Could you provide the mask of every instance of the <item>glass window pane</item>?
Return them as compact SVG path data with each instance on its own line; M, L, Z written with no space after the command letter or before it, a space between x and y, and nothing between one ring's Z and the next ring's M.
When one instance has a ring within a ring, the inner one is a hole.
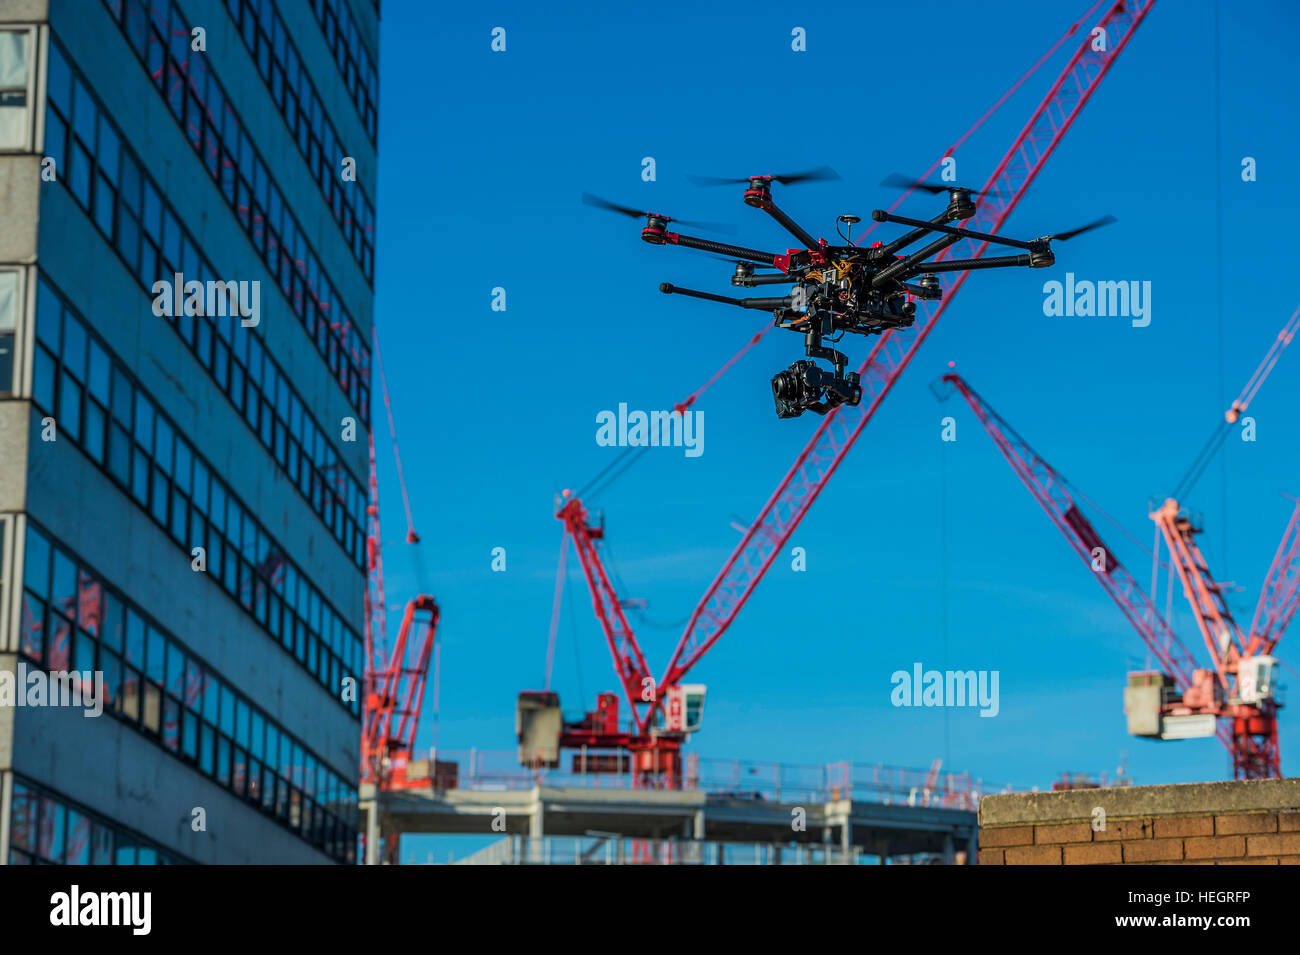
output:
M75 616L76 600L76 584L77 566L60 551L55 549L51 582L51 600L57 610L67 616Z
M123 201L130 210L138 215L140 208L140 187L141 177L139 168L134 159L124 154L122 158L120 174L119 193Z
M165 642L162 633L153 626L147 626L148 644L146 658L146 674L149 679L159 683L163 682L165 674Z
M99 637L103 615L103 587L95 577L83 570L79 574L78 586L79 592L78 623L94 636Z
M84 146L74 138L71 144L70 151L67 162L68 172L67 178L73 193L84 209L89 206L91 187L91 162L90 157Z
M55 405L55 361L46 348L38 346L36 350L33 373L33 397L35 402L42 410L53 413Z
M141 223L147 233L157 244L161 237L161 223L162 207L160 198L151 181L146 178L143 182L144 209Z
M47 94L65 115L69 114L71 91L71 74L67 63L57 44L52 42L48 46Z
M212 678L210 674L204 673L203 680L202 705L202 713L205 720L214 725L218 723L219 696L219 684Z
M153 404L142 392L137 390L135 394L135 424L133 432L136 441L142 445L147 453L152 453L153 447Z
M87 865L90 860L91 836L91 819L70 808L67 813L67 828L68 834L66 852L63 860L66 864L75 865Z
M169 423L159 415L156 421L156 426L154 456L155 461L164 472L170 475L172 464L172 442L173 432Z
M19 651L35 660L41 660L44 652L44 637L46 630L46 607L45 602L24 591L21 604Z
M103 348L97 342L92 339L89 344L89 361L87 375L87 382L90 392L106 406L110 403L111 362Z
M114 368L113 375L113 384L112 409L114 418L119 422L129 431L131 426L131 410L133 398L133 389L131 381L120 368Z
M114 831L109 827L96 824L94 830L91 863L95 865L107 865L113 863Z
M186 659L184 653L175 646L171 644L168 648L166 675L166 688L168 692L179 698L183 697L185 686L185 678Z
M45 537L29 525L27 529L24 563L24 584L43 597L48 596L49 592L51 549Z
M62 303L51 287L43 279L38 283L37 298L37 337L57 354L61 347L61 325Z
M64 312L63 349L61 357L64 367L72 372L80 381L84 381L86 376L86 358L87 338L85 328L78 319L69 312Z
M185 670L183 699L187 706L197 709L200 705L204 681L203 676L203 671L199 664L191 658L187 658Z
M96 150L96 154L101 170L110 182L116 185L118 179L119 139L109 123L106 117L101 115L99 123L99 142Z
M58 406L59 422L65 432L75 440L80 440L81 432L80 426L81 420L81 389L66 368L60 376L60 390Z
M122 648L123 630L123 609L120 601L109 591L105 590L102 598L103 616L100 633L100 640L114 650L120 652Z
M235 699L229 687L223 684L221 688L221 699L219 728L227 735L233 735L234 729L234 705Z
M144 663L145 634L145 624L138 614L128 608L126 612L126 649L125 653L127 661L138 668Z
M64 830L66 815L64 806L50 797L42 796L40 800L40 822L38 838L38 851L42 858L52 862L61 861L64 848Z

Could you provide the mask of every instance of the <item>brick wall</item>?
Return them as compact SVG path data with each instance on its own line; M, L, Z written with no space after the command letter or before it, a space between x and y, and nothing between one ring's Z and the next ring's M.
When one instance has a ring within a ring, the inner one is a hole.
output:
M1300 779L1285 779L1001 795L985 797L980 803L979 865L1202 864L1300 864Z

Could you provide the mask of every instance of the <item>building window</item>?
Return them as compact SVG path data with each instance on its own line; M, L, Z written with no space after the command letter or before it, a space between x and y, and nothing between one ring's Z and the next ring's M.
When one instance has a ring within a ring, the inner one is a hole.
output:
M35 415L51 414L60 422L61 435L79 445L180 546L188 561L191 547L202 546L208 551L208 574L257 621L272 641L280 638L268 619L271 593L292 608L286 618L306 631L314 651L318 641L339 633L321 653L322 664L300 652L294 655L340 704L359 716L360 702L339 700L337 683L325 681L327 672L356 678L361 669L362 641L263 528L240 499L221 480L161 408L43 277L38 282ZM128 613L126 628L126 664L123 705L140 714L150 732L162 731L162 703L157 687L165 681L165 662L154 636ZM66 559L55 558L52 611L70 616L76 606L75 570ZM69 651L64 631L25 630L32 647L56 641L44 650L64 658ZM100 401L111 399L113 421Z
M30 63L33 34L30 30L2 30L0 34L0 150L27 151L30 147L30 114L28 109L31 83Z
M265 793L260 761L264 735L282 742L286 761L285 791L307 812L317 813L350 831L356 790L260 710L171 634L150 621L143 612L29 521L26 532L23 607L24 626L35 638L20 643L20 653L36 665L51 670L96 670L104 674L105 709L162 748L269 814L274 808ZM84 815L73 812L61 823L56 816L65 809L52 797L40 797L50 802L49 814L39 807L41 836L29 850L29 829L22 828L23 842L13 844L43 862L86 861L88 831L74 839ZM346 847L335 847L330 853L337 861L354 861Z
M284 22L270 0L227 0L227 8L236 25L242 25L241 36L322 194L342 232L368 279L372 279L374 209L359 181L344 183L339 175L341 158L356 155L342 144ZM346 24L353 29L346 36L351 43L332 42L336 59L356 105L373 144L374 105L368 94L373 87L373 69L368 71L364 88L358 81L362 79L352 57L364 54L349 13ZM274 210L279 202L273 203L272 223L279 222ZM343 41L344 33L336 30L335 41ZM336 12L326 10L323 15L336 16ZM318 21L323 11L317 10Z
M8 396L13 394L14 351L18 318L21 306L19 274L18 270L0 269L0 396Z
M13 787L11 807L9 864L103 865L114 864L190 864L191 860L156 846L143 837L36 784L16 775ZM142 847L142 854L138 860L133 850Z
M360 37L359 31L345 0L312 0L312 8L327 44L332 50L337 66L372 143L375 141L377 129L377 97L378 76L372 60ZM227 0L227 5L231 6L238 0ZM375 0L376 12L379 3Z
M50 76L69 76L69 89L59 80L46 97L46 153L60 161L60 178L146 290L151 290L155 280L183 271L191 278L208 282L218 275L144 171L143 165L121 137L56 40L49 43ZM208 145L220 150L222 175L230 179L225 194L289 305L300 320L339 387L366 424L369 420L371 351L304 238L296 220L285 210L282 221L263 223L261 213L250 219L250 180L255 162L249 141L245 135L235 151L214 141ZM206 336L217 333L228 340L232 322L195 321L193 316L174 316L174 327L192 351L202 352L209 347ZM226 387L221 372L200 356L205 368ZM328 363L331 342L344 356L332 366ZM242 126L229 129L227 139L242 135ZM216 127L206 122L203 127L216 136ZM158 50L161 41L149 45ZM260 367L248 371L260 375Z
M182 270L192 278L211 279L216 273L168 203L163 200L135 157L64 57L56 43L50 43L50 75L56 81L48 96L47 141L55 154L75 156L69 188L105 238L132 270L140 260L140 282L151 291L156 276ZM352 475L288 381L283 371L253 335L239 334L230 318L172 316L172 327L243 416L253 432L290 476L300 475L294 483L359 569L365 567L363 544L366 498L360 481ZM287 447L291 420L293 434L311 450L306 460L276 456L278 447ZM353 387L355 399L369 401L355 368L340 366L334 370ZM304 489L303 475L316 476L326 494L313 499ZM107 444L114 472L125 464L124 450ZM332 510L343 509L347 519L341 522L326 519ZM71 426L80 431L80 409L68 402L77 418ZM148 474L134 476L143 494ZM43 390L54 387L38 374ZM97 419L96 409L87 409L87 418ZM38 371L46 367L38 349ZM54 136L66 136L66 142L54 143ZM103 446L95 446L91 453L102 454ZM234 355L225 343L233 338Z

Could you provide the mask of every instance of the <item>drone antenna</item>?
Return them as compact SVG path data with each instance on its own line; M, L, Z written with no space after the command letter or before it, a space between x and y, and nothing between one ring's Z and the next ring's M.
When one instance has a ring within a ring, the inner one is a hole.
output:
M859 216L848 214L837 216L837 232L845 241L848 245L855 245L850 238L852 225L861 221ZM840 222L847 224L848 236L840 228Z

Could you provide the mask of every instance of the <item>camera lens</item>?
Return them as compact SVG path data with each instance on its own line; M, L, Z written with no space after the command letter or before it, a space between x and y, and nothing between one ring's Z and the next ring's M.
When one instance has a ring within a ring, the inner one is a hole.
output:
M791 371L783 370L773 376L771 383L774 397L779 400L795 400L799 392L799 381Z
M797 417L805 411L808 405L810 391L815 393L818 389L810 388L805 378L807 362L795 362L790 368L777 373L771 378L771 383L777 415L781 418Z

